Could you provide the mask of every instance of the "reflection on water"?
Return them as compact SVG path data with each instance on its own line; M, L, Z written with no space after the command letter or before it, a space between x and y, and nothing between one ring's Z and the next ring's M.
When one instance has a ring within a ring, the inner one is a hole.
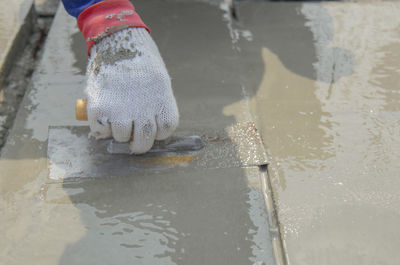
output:
M154 202L148 195L139 194L139 190L131 187L132 181L126 179L122 180L123 184L112 183L116 179L110 179L110 182L106 180L86 181L76 183L64 184L64 189L68 192L71 199L82 212L82 219L87 229L85 237L76 243L67 248L59 264L67 264L78 257L85 261L93 260L105 264L112 264L118 261L123 263L127 261L137 264L176 264L176 260L181 260L186 248L181 244L177 246L178 241L189 235L178 231L172 223L178 213L169 209L168 204L160 204L161 201ZM108 189L98 183L110 183ZM77 188L84 191L76 194L72 192ZM99 253L99 250L107 250L111 253ZM138 183L136 184L143 189L142 185ZM103 190L100 194L95 191ZM118 188L118 192L113 191ZM173 204L178 203L174 200ZM170 196L164 196L165 199Z
M146 264L175 264L171 259L171 255L175 255L178 260L183 258L179 256L185 252L184 247L176 250L175 246L180 238L184 237L185 233L179 233L175 228L171 227L171 215L176 215L176 212L165 209L163 205L153 205L152 203L145 205L144 211L141 211L111 215L107 210L95 210L94 212L97 222L91 223L91 230L98 231L98 235L93 235L93 239L98 243L107 249L114 249L119 246L118 250L122 256L123 252L130 257L132 261L143 262ZM104 204L103 208L109 208L113 206ZM155 211L159 215L152 215Z
M277 56L266 48L262 48L262 56L265 66L265 72L257 96L257 110L266 116L259 121L263 127L263 136L272 164L271 169L276 171L274 182L286 190L285 177L316 177L337 175L366 174L373 172L372 164L386 172L391 172L399 153L399 112L400 104L398 60L399 56L398 41L400 19L395 19L397 9L391 9L386 6L379 8L374 5L354 5L314 4L310 3L302 5L301 12L308 21L304 24L312 31L317 60L313 65L316 76L315 80L295 74L285 67ZM379 23L382 16L392 18ZM358 38L351 37L356 31ZM334 49L328 47L340 47Z
M65 181L61 188L68 194L67 198L80 212L79 220L86 231L82 237L65 248L59 264L80 264L89 262L100 264L125 264L133 262L135 264L215 264L272 264L272 256L263 196L258 186L247 186L246 171L252 171L253 181L259 181L258 168L246 169L235 168L196 170L188 172L172 170L164 170L162 174L133 174L127 177L106 177L74 181ZM48 202L57 205L62 205L62 199L55 199ZM99 250L111 250L106 253ZM75 262L79 257L80 263Z
M359 174L382 176L390 173L397 164L399 157L399 120L398 122L400 104L399 97L399 86L400 75L396 58L400 57L398 41L400 21L397 9L393 9L388 6L365 5L361 8L357 5L349 5L344 8L339 5L306 5L302 7L302 12L309 21L306 25L310 28L314 35L317 47L320 40L325 38L324 32L321 28L321 18L312 14L319 13L329 13L335 20L335 29L332 39L332 44L352 51L356 62L352 75L336 82L330 92L326 84L318 82L316 94L321 103L324 111L331 114L328 119L332 125L332 129L325 132L334 138L332 145L335 155L335 159L328 162L321 162L329 165L330 175L335 174L331 171L341 172L348 176ZM324 58L329 57L324 51L317 48L319 61L315 66L318 76L321 71ZM339 59L342 67L346 68L346 60ZM374 170L373 166L380 168L381 174ZM349 37L356 33L360 37L355 38ZM382 17L386 18L382 24Z

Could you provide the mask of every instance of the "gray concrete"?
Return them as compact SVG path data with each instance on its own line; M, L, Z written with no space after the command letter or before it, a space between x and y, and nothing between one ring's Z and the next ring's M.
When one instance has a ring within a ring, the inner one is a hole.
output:
M33 0L25 0L5 1L3 0L1 4L5 6L0 9L0 84L2 84L3 80L9 73L10 68L16 59L22 52L25 46L28 42L28 38L32 33L34 21Z
M93 178L89 174L80 178L50 179L47 155L48 126L81 126L87 124L74 120L74 100L83 96L82 90L85 84L86 48L73 20L63 9L59 9L47 41L42 61L34 74L32 86L24 98L9 138L2 152L0 163L0 234L0 264L10 264L176 264L274 264L273 252L279 254L279 238L276 230L265 173L259 170L257 156L248 147L255 144L264 159L265 155L248 106L247 94L241 85L239 73L243 71L238 53L233 47L229 22L217 6L204 3L180 3L142 0L134 3L153 33L173 79L173 87L179 103L181 122L178 132L208 135L217 142L227 140L231 141L225 164L209 166L193 167L190 161L188 165L148 171L136 171ZM160 10L169 10L160 16ZM210 156L207 161L212 161L216 157ZM236 165L229 161L240 161ZM251 160L254 164L245 164Z
M43 16L52 16L56 13L58 6L61 2L60 0L35 0L35 7L37 14Z
M244 53L243 62L248 65L246 88L255 91L250 103L258 117L258 124L270 161L269 170L288 263L297 265L344 264L400 264L400 227L400 163L400 88L399 83L400 34L400 3L244 3L238 6L240 25L254 35L253 42L242 41L238 45Z

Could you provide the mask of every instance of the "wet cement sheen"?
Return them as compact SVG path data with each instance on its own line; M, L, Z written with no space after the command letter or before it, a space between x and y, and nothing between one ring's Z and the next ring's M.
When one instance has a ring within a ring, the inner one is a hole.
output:
M398 68L400 31L400 5L396 3L361 4L327 3L319 4L309 3L245 3L238 6L241 21L246 29L252 32L255 41L239 43L244 54L254 53L260 59L248 62L253 78L245 83L257 92L252 99L263 139L271 163L269 169L286 252L289 264L303 265L338 264L400 264L400 227L400 121L400 77Z

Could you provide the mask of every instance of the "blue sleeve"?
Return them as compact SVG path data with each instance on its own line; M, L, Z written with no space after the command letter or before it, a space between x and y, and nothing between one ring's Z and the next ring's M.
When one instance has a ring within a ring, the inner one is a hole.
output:
M81 12L90 6L96 3L103 1L104 0L62 0L62 1L67 12L71 15L77 18Z

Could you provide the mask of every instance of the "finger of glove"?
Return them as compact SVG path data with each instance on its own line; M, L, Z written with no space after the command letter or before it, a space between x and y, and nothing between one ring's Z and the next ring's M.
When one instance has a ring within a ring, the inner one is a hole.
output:
M109 138L113 135L112 134L111 128L107 118L105 117L98 117L95 115L88 113L88 118L90 129L91 130L90 135L96 138L97 139L102 139Z
M167 111L165 111L161 113L156 117L157 129L156 140L163 140L171 136L178 126L179 122L179 115L177 107L176 106Z
M132 131L132 121L130 120L127 120L123 121L115 121L111 122L111 125L112 135L115 140L119 142L127 142L131 139Z
M130 149L132 153L136 154L140 154L145 153L150 150L154 143L157 128L154 120L149 120L145 122L134 122L133 135L133 141L131 141L130 145Z

